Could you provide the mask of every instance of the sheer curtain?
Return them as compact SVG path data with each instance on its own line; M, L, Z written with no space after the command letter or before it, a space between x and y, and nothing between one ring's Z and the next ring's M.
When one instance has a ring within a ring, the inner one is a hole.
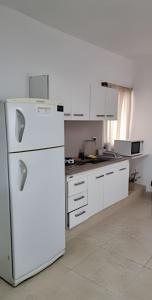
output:
M104 132L104 139L106 143L110 143L113 146L115 138L116 139L128 139L130 134L131 111L132 109L132 93L131 89L123 88L118 88L118 116L117 120L111 121L105 121Z

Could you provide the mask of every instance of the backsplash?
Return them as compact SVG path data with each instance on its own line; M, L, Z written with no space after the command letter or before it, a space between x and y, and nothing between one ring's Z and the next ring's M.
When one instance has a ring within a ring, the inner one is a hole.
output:
M65 156L70 157L68 156L74 157L78 157L78 155L79 151L83 149L83 144L84 140L92 138L92 137L96 137L96 144L94 143L87 143L85 148L87 153L92 154L94 153L96 148L98 149L102 147L103 141L103 122L101 121L65 121Z

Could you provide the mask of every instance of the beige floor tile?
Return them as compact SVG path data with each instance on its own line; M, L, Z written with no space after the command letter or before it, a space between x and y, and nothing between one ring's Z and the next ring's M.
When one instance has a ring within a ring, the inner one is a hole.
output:
M140 266L133 262L123 257L116 254L116 253L101 249L96 251L90 255L78 265L74 269L74 271L88 279L93 281L97 284L113 291L118 292L123 294L125 289L127 288L134 278L136 278L137 273L141 270L141 266Z
M92 242L85 240L77 238L73 238L68 241L66 247L66 252L62 259L61 260L64 265L70 268L72 268L79 263L86 257L91 253L95 251L96 249L96 247Z
M99 224L94 226L89 230L83 234L80 234L79 238L85 241L88 241L94 245L98 247L103 245L113 238L116 234L117 233L110 225L99 223Z
M102 246L108 250L112 250L117 253L139 264L144 265L152 255L152 243L148 241L147 242L143 241L139 241L135 239L128 235L124 235L121 235L114 238L106 244Z
M137 276L129 287L127 291L126 293L125 291L126 298L130 300L151 300L152 298L152 270L151 270L144 268L142 270Z
M145 265L146 268L148 268L152 269L152 256L147 262Z
M127 216L129 218L139 219L140 220L145 218L147 219L151 219L152 221L152 201L151 199L147 199L144 197L143 197L139 199L140 201L135 202L128 206L124 208L124 207L118 211L115 215L112 216L115 217L119 215L119 216L124 217L122 216Z
M56 300L64 300L62 299L71 300L102 300L100 299L109 300L122 300L126 298L121 298L117 293L112 293L104 289L99 287L93 283L88 280L69 270L65 267L57 263L51 268L49 268L38 275L27 281L23 283L19 286L15 288L11 287L5 283L3 283L3 287L0 291L0 299L3 300L51 300L49 299Z

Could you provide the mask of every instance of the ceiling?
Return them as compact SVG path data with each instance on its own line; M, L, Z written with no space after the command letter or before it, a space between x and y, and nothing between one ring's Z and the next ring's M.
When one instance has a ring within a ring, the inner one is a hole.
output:
M126 57L133 59L137 59L143 56L152 55L152 0L0 0L0 3L17 10L41 22L81 39L92 43L98 46Z

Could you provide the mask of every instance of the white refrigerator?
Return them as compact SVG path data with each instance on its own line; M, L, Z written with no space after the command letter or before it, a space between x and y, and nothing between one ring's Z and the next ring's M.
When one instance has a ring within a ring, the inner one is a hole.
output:
M32 99L12 99L4 102L0 101L0 276L11 284L15 286L24 280L40 271L49 265L59 257L64 254L65 248L65 199L64 176L64 124L63 107L51 104L48 100Z

